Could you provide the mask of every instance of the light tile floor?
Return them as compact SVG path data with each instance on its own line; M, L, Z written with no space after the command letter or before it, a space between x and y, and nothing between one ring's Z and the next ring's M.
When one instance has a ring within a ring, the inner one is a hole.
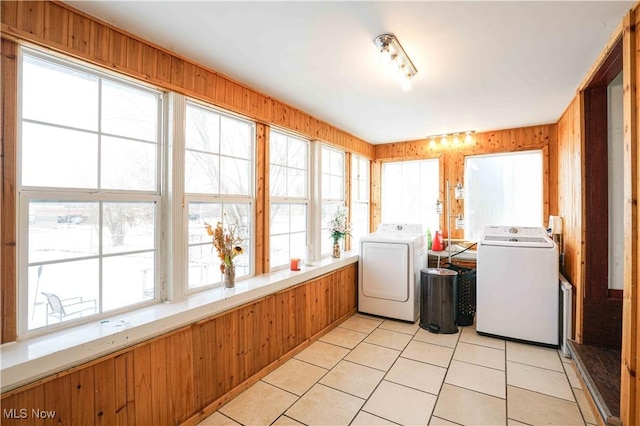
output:
M597 423L574 369L573 362L563 357L557 350L496 339L478 335L473 326L460 328L460 333L445 335L428 333L415 324L356 314L222 407L200 425L440 425L593 425Z

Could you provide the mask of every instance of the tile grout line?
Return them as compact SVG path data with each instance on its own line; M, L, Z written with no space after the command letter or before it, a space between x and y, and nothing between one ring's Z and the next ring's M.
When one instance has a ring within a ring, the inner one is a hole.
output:
M282 412L274 422L278 420L281 416L286 415L286 411L292 407L296 403L305 395L316 385L321 385L334 390L359 399L364 399L364 401L360 409L359 408L354 417L347 423L351 424L358 414L362 409L368 400L370 396L374 393L377 388L378 384L371 393L368 398L365 399L357 396L349 393L332 387L319 382L323 378L337 366L339 362L344 360L348 355L374 331L379 327L380 324L369 333L358 332L367 335L359 342L352 348L348 348L329 342L323 342L331 345L338 347L346 349L349 351L342 357L340 359L331 369L329 369L308 388L302 395L298 396L296 395L297 399ZM305 423L299 420L292 417L286 416L298 422L306 425ZM353 330L343 327L341 327L347 330L355 331L357 330ZM307 364L313 365L319 367L317 365L310 363ZM355 363L354 364L360 365L362 364ZM278 386L272 385L280 389ZM361 365L367 367L369 366ZM319 368L324 368L323 366ZM382 371L381 369L377 371ZM382 380L379 382L382 382L383 378ZM285 391L287 390L281 389ZM286 391L290 393L292 392ZM340 326L336 327L339 328ZM301 361L303 360L298 360ZM373 367L368 367L371 368Z
M588 425L583 411L576 397L576 392L584 389L572 386L567 371L571 367L572 361L566 363L560 358L562 371L555 370L524 362L509 360L507 356L509 352L507 342L501 339L495 339L505 343L504 349L462 340L465 328L460 326L454 348L437 343L415 339L423 328L419 327L412 334L381 327L386 320L382 320L370 332L364 332L345 327L339 328L365 335L366 336L351 348L330 342L318 340L333 347L348 350L332 367L327 368L302 359L292 358L307 365L320 368L325 370L322 375L315 380L308 389L299 396L292 392L260 379L263 383L285 392L295 397L294 401L285 408L270 425L284 417L306 425L305 423L285 414L289 409L297 403L312 389L318 384L334 391L364 401L347 424L352 424L360 413L365 413L385 420L395 424L396 422L363 409L384 381L435 397L433 408L427 420L428 425L435 416L456 423L444 417L435 415L435 411L450 369L454 360L467 364L503 372L505 379L505 423L509 422L509 387L515 388L552 398L558 401L563 401L575 404L579 410L583 424ZM563 373L571 391L572 400L525 388L519 386L509 385L507 378L509 362L520 365L557 373ZM384 373L382 377L366 398L351 393L320 382L342 362L346 362ZM430 392L390 380L387 377L400 358L431 366L445 369L445 373L436 395ZM504 354L504 370L454 358L461 342L465 344L487 349L502 350ZM397 356L386 370L346 359L362 343L398 352ZM453 350L446 366L434 364L402 356L403 353L412 342L428 344ZM400 349L366 341L377 329L406 336L411 336L408 342ZM462 386L446 383L450 386L478 394L500 399L502 398ZM218 410L222 416L233 421L238 421ZM357 314L359 318L372 319ZM556 352L556 356L560 357L560 353ZM516 419L511 419L516 421L525 423Z
M376 417L381 418L395 424L398 424L391 420L369 412L363 409L369 400L374 394L384 380L389 371L391 370L397 361L400 357L403 351L412 339L410 339L408 343L404 346L403 350L400 350L389 348L379 345L373 344L375 343L365 342L365 343L384 348L398 351L399 353L393 362L386 371L380 370L378 371L384 371L384 375L366 399L364 403L356 415L349 424L353 422L357 416L359 412L364 411L364 412ZM374 330L367 336L368 338L371 333L376 330ZM378 329L379 326L375 328ZM360 343L364 342L364 340Z
M543 370L557 373L562 374L566 376L566 372L564 369L561 371L539 366L540 365L535 365L523 362L515 361L507 359L506 358L506 363L511 362L515 364L523 365L531 367L538 368ZM568 376L567 379L568 381Z
M504 353L505 351L504 364L505 386L505 397L506 395L505 402L505 424L508 424L509 416L509 388L507 372L508 364L508 356L509 344L508 346L505 340L505 346Z
M397 424L397 423L364 410L364 408L368 401L378 388L384 379L386 375L387 371L385 371L385 375L382 378L374 388L367 398L365 400L361 407L356 414L351 420L348 424L351 425L360 412L364 412L377 417L382 418L392 423ZM396 359L396 361L393 362L389 368L389 370L391 369L397 360L402 352L401 350ZM367 335L367 337L383 323L381 322L372 332ZM364 342L364 338L359 344ZM381 370L375 369L379 371L383 371L385 370ZM374 345L371 343L366 342L366 343ZM350 350L349 354L352 351ZM357 364L360 365L362 364Z
M519 386L513 385L508 385L508 386L533 393L544 396L556 399L562 401L572 403L577 405L578 404L576 400L574 399L573 401L568 399L563 398L553 395L548 394L534 390L525 388ZM573 391L572 394L573 396Z
M583 408L580 403L578 403L576 396L576 391L580 390L579 391L584 393L584 389L571 387L572 392L578 406L579 411L582 417L583 421L585 425L589 424L586 419L583 409ZM588 407L587 408L591 410L591 406L587 403ZM587 396L583 395L584 399L585 398ZM591 414L593 415L595 419L594 413Z
M430 423L435 414L436 408L440 399L441 393L442 395L442 390L445 384L447 375L448 375L450 366L454 356L464 329L463 327L459 327L457 332L458 336L457 340L452 352L451 357L447 366L446 369L445 375L443 379L437 394L433 409L429 419L429 423ZM454 421L441 417L444 419L450 421Z

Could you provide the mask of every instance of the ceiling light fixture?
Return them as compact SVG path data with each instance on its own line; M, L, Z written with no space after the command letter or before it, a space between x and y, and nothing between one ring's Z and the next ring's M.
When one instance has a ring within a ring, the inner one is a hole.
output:
M417 70L397 39L393 34L381 34L375 38L374 43L379 49L384 61L390 65L398 76L401 82L403 90L409 90L411 87L411 81L417 72Z
M452 139L452 146L457 147L466 144L468 145L473 143L473 135L476 131L467 131L463 132L459 132L448 134L442 134L427 136L428 141L429 139L429 146L433 148L436 146L436 139L440 139L440 145L445 148L450 146L449 137L453 138ZM464 133L464 139L460 136Z

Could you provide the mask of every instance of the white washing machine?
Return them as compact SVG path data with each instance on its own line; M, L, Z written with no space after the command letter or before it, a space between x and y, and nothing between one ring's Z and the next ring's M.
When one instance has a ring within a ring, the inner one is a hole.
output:
M419 314L419 300L420 270L426 267L426 238L421 224L380 224L376 232L360 238L359 280L358 291L358 312L367 313L412 322L417 321Z
M478 333L555 347L559 346L560 322L558 251L556 244L548 236L544 228L530 227L490 226L485 228L477 253L477 291L476 328Z

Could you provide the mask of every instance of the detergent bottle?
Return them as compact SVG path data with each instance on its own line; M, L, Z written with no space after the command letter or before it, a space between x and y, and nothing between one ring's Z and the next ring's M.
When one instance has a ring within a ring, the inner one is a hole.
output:
M430 229L431 228L427 228L426 238L427 240L427 249L430 250L432 249L432 235Z

